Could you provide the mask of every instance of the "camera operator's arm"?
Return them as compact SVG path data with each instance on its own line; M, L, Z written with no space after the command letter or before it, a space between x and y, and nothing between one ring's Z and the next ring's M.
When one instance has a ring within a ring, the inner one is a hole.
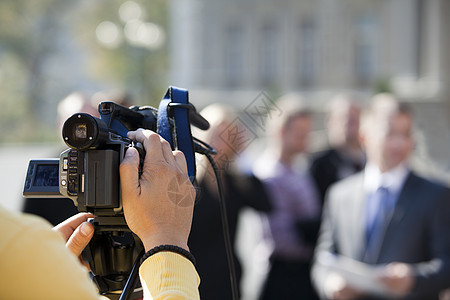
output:
M169 143L152 131L141 129L127 134L130 139L141 142L147 151L140 179L138 174L139 162L138 152L132 148L128 149L120 168L122 195L125 217L128 225L133 232L138 235L143 242L146 252L160 245L173 245L188 250L187 242L191 226L195 195L195 191L188 177L186 163L183 153L176 151L172 152ZM172 252L163 251L152 255L144 261L140 268L141 281L144 289L144 296L154 299L199 299L198 289L199 279L192 263L183 256Z
M2 273L2 279L0 283L1 299L96 299L100 297L85 268L81 266L76 257L69 252L65 246L68 237L72 235L67 246L71 250L78 251L79 247L73 244L75 237L85 240L80 234L78 226L71 224L75 229L75 236L66 230L67 235L63 237L58 233L51 230L50 224L35 216L27 215L20 215L6 210L0 207L0 254L0 269ZM77 223L82 224L84 216L78 216ZM91 239L87 235L86 240ZM62 227L69 229L66 225Z

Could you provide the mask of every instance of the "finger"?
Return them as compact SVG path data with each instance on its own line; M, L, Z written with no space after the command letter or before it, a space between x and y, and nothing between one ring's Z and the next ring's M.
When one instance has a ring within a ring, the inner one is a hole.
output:
M127 133L127 137L132 140L135 140L136 132L137 131L130 131L128 132Z
M131 147L126 150L125 156L120 165L120 179L122 194L133 195L140 192L139 175L139 155L136 149Z
M183 152L182 152L178 150L172 152L175 159L176 163L178 167L183 173L187 175L188 173L187 167L187 163Z
M149 161L150 163L155 162L166 161L163 153L160 136L152 131L148 130L138 129L134 134L130 134L134 139L134 140L142 143L146 151L146 156L144 162Z
M175 159L173 158L172 151L170 144L165 139L158 135L160 140L161 146L161 151L165 161L172 165L175 165ZM151 133L155 134L157 134L149 130L139 129L136 131L132 131L127 134L127 135L130 139L138 141L144 144L146 151L149 151L144 143L146 139L148 139ZM159 151L155 153L154 160L161 160L159 155ZM155 144L156 142L156 137L155 139Z
M94 228L92 224L88 222L85 222L78 226L70 237L66 244L66 246L75 256L79 257L84 249L89 243L94 233Z
M164 140L161 136L162 151L165 159L170 165L175 166L177 165L175 158L173 154L172 149L168 141Z
M84 222L86 222L89 218L93 218L95 217L93 214L89 213L79 213L71 217L54 227L53 230L58 231L62 234L63 234L65 241L67 241L77 227Z

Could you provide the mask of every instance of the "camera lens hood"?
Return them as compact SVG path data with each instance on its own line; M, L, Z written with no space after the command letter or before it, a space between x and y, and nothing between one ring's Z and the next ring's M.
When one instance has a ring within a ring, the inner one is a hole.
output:
M77 113L68 118L65 122L62 131L63 138L66 144L72 149L81 150L94 149L102 145L108 139L108 129L105 123L101 120L85 113Z

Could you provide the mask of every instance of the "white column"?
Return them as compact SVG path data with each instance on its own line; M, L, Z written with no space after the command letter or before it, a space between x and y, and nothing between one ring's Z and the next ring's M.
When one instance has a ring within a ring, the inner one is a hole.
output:
M388 37L388 43L391 69L392 75L411 77L417 77L417 62L418 40L417 7L417 2L409 0L391 0L389 3L390 6L389 11L389 32L385 32Z
M174 85L192 88L198 83L198 72L201 65L199 59L201 56L201 37L199 29L201 0L172 0L170 4L170 18L169 41L170 65L169 82Z

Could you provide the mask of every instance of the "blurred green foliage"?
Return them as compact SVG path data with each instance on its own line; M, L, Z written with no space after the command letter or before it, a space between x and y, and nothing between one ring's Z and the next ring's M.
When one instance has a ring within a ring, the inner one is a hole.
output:
M167 41L158 49L149 49L132 45L125 40L115 48L107 48L100 44L96 37L96 28L103 21L113 22L121 31L126 26L119 16L119 8L126 0L77 0L1 0L0 8L0 143L21 142L41 142L54 141L60 138L55 130L57 102L74 91L80 91L89 95L99 91L112 90L124 92L131 96L133 104L142 105L157 105L167 87ZM143 10L142 20L160 25L167 33L167 2L162 0L136 1Z

